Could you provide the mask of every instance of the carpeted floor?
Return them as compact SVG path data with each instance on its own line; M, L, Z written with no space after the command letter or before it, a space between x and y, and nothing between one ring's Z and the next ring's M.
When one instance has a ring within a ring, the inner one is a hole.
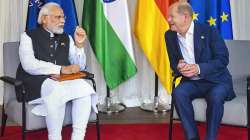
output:
M167 140L168 138L168 128L167 124L160 123L158 124L102 124L101 127L101 140ZM236 127L228 126L221 126L217 140L247 140L247 129L245 128ZM20 140L21 138L20 128L13 126L9 126L6 130L4 137L0 137L0 140ZM45 131L38 131L40 132L35 132L28 134L27 140L46 140L47 138L47 132ZM173 125L175 126L174 127L173 140L184 140L183 133L183 131L180 124L178 123ZM95 126L89 126L87 132L85 140L95 140L96 138L96 131ZM71 127L66 127L63 131L63 140L70 140ZM205 131L205 125L203 124L198 125L198 126L201 137L202 140L204 139Z

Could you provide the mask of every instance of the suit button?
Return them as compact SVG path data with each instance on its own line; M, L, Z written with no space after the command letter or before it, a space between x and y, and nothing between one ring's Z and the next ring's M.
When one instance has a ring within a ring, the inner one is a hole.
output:
M51 54L49 55L52 57L55 55Z
M50 45L50 48L53 48L53 45Z

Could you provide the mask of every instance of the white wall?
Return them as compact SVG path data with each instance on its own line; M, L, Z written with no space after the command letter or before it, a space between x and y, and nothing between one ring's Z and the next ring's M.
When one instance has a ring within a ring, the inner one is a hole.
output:
M250 24L250 20L249 16L250 10L250 0L230 0L231 8L231 12L233 23L233 31L234 39L239 40L250 40L250 34L249 36L250 31L250 27L249 29Z
M137 75L113 91L111 95L114 97L114 102L124 102L129 106L133 106L138 105L142 102L148 102L153 97L154 91L154 73L151 68L141 50L138 46L134 37L133 36L133 40L135 55L138 71ZM0 76L3 75L2 52L2 46L3 42L10 41L19 41L20 34L24 31L26 20L27 8L28 0L0 0L0 64ZM233 23L234 38L242 40L250 40L250 36L246 34L250 32L250 18L248 18L247 13L250 13L250 0L231 0L231 7L232 11ZM87 48L88 62L90 70L95 73L97 84L99 99L102 103L106 94L106 88L100 68L90 48ZM131 22L131 26L133 29L133 24L136 4L137 0L128 0L129 9ZM79 23L81 25L82 15L83 0L75 0L78 15ZM168 102L168 99L164 90L160 87L160 92L161 98L163 102ZM0 81L0 104L2 104L3 87L3 83ZM139 82L141 81L148 81L146 82Z

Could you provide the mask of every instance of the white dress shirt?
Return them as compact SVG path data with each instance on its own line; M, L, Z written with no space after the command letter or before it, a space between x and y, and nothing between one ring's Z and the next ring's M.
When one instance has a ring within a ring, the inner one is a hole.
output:
M186 63L191 64L195 64L194 49L193 35L194 33L194 23L192 22L185 36L186 37L184 37L178 33L177 32L178 41L183 57Z
M177 32L178 41L182 55L184 59L184 61L188 64L196 64L195 60L194 49L194 22L192 21L190 26L185 36L186 37L184 37L178 33ZM195 76L190 79L195 80L201 79L197 76ZM197 64L198 68L198 74L200 74L200 69L198 65Z

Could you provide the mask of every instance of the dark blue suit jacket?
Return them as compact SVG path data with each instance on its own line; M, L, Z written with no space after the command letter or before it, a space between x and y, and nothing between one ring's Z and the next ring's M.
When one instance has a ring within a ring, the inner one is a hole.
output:
M199 24L194 24L194 52L195 60L196 64L198 64L200 68L200 78L203 79L216 83L226 84L225 85L229 90L228 95L226 100L230 100L234 98L235 94L233 90L232 78L227 68L227 66L229 62L229 53L224 41L217 31L216 29L212 28L207 25ZM177 70L177 66L179 59L183 59L178 41L177 34L176 32L169 30L165 33L165 39L169 57L171 67L174 72L174 73L179 74ZM183 77L183 80L187 80L189 78Z

